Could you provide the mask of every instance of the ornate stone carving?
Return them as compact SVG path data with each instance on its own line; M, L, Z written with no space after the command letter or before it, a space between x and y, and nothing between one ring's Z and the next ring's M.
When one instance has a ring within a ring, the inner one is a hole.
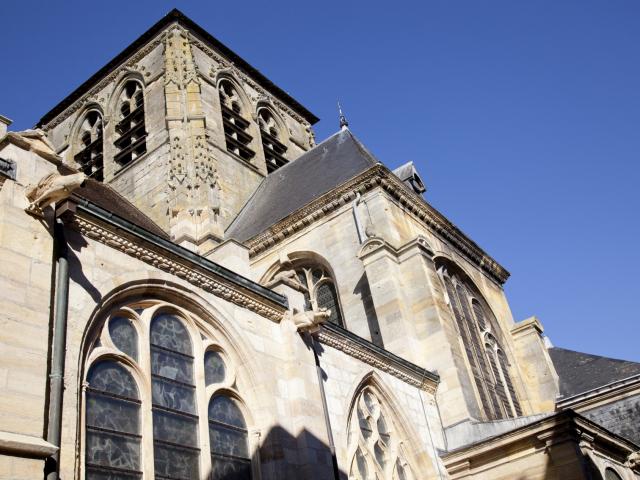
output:
M191 82L199 84L199 79L195 64L192 57L188 34L187 32L178 26L176 26L167 33L165 39L165 84L173 83L180 89L184 88Z
M326 308L320 308L317 310L310 310L295 312L292 319L298 331L301 332L307 331L308 332L313 333L319 330L321 324L325 322L331 316L331 311Z
M31 185L27 187L26 196L30 203L26 210L33 213L41 214L43 209L54 203L56 203L69 197L73 191L83 185L86 180L86 176L83 172L64 176L57 173L52 173L47 175L39 181L37 185Z
M172 235L179 241L185 241L199 246L212 236L218 238L222 237L222 228L219 223L220 203L220 186L215 161L208 142L205 122L200 95L200 82L193 57L188 33L177 25L165 37L165 91L170 142L170 156L167 189L167 197Z
M70 226L92 239L120 251L149 265L172 274L200 288L237 305L250 310L273 321L279 322L287 310L248 290L242 288L225 279L185 261L179 260L160 247L153 247L145 245L142 241L131 238L115 229L111 229L92 220L81 217L76 213Z

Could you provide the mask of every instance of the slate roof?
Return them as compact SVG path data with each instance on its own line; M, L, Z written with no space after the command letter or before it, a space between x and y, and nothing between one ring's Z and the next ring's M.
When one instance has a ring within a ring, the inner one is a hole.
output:
M636 375L640 374L640 363L615 359L554 347L549 349L549 353L560 380L560 395L566 398Z
M79 197L88 201L152 233L165 239L169 239L167 233L151 219L121 195L108 185L97 181L91 178L87 178L83 186L73 191L73 196ZM63 164L59 164L58 171L63 175L67 175L77 173L77 170Z
M341 130L296 159L267 176L233 222L226 230L226 238L232 238L241 242L247 241L305 205L370 168L380 162L365 148L347 128Z

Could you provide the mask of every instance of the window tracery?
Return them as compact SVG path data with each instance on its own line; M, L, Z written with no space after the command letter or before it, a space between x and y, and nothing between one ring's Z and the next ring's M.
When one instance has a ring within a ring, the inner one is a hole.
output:
M296 276L303 290L305 301L305 308L308 310L318 310L322 308L326 308L331 311L328 321L344 327L344 324L337 291L334 281L328 272L323 268L319 266L299 266L295 271Z
M352 413L348 442L352 458L349 476L350 480L411 480L415 478L402 450L401 440L378 397L372 388L367 386L359 394L353 408L356 410Z
M124 166L142 155L146 152L146 140L145 119L144 98L142 86L140 83L134 80L126 82L118 100L116 116L119 120L115 127L117 138L114 143L117 151L113 159L120 165Z
M496 336L498 332L495 320L492 315L471 292L471 288L461 275L443 265L438 270L446 291L448 302L453 312L464 350L478 394L482 410L490 420L521 416L522 412L510 375L507 360Z
M241 100L235 86L228 80L221 80L218 86L227 151L232 153L247 161L251 160L256 154L250 147L253 138L249 133L250 122L245 117L242 106Z
M258 110L258 122L260 129L262 144L267 167L267 172L271 173L289 162L285 157L287 148L282 142L282 134L273 114L268 108L262 108Z
M84 478L102 480L108 478L141 479L150 461L154 466L153 478L174 480L200 478L202 465L210 471L212 480L233 479L250 480L253 463L246 412L236 389L235 370L223 348L190 321L187 313L163 303L147 302L134 308L123 308L115 313L105 322L89 356L91 362L87 366L85 399ZM208 421L198 422L203 415Z
M77 152L73 158L82 172L98 181L103 181L103 121L102 116L97 110L91 110L86 114L79 127L77 134L76 146Z

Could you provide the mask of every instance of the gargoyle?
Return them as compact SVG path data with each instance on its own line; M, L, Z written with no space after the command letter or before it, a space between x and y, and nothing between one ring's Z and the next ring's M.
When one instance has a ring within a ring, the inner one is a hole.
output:
M292 318L297 330L300 332L306 331L312 333L318 330L321 324L325 322L331 316L331 310L325 308L321 308L317 310L311 310L299 312L295 312Z
M64 176L57 173L51 173L40 180L36 186L31 185L27 187L26 196L30 203L26 211L33 212L42 212L42 210L52 204L68 198L73 191L83 185L86 180L86 176L83 172Z
M640 451L639 451L632 453L627 459L626 465L630 468L633 469L640 467Z

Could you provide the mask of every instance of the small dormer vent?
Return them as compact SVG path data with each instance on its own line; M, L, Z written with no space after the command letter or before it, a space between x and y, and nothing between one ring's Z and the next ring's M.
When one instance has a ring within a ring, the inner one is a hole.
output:
M416 193L420 195L426 191L426 187L423 182L421 177L414 165L412 161L411 161L393 170L393 173L406 185Z

